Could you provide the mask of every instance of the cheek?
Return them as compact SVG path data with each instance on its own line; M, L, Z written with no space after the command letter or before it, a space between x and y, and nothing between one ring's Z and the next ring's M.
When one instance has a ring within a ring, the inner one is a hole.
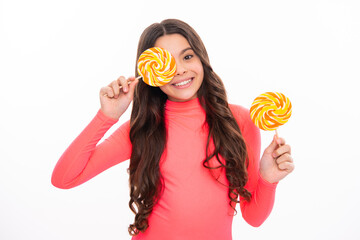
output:
M168 90L169 86L168 85L164 85L164 86L159 87L161 91L165 93L166 94L168 94L169 91Z
M202 64L201 63L197 66L196 71L201 78L203 78L204 74L204 70Z
M194 65L194 69L198 74L203 75L203 66L200 60L201 59L197 59L196 65L195 63Z

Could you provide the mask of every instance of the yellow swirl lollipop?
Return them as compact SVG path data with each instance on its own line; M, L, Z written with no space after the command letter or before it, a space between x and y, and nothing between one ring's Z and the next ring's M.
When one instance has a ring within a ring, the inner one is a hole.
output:
M157 47L153 47L146 50L141 54L138 60L137 65L137 70L140 76L135 79L139 79L142 78L145 83L151 86L157 87L162 86L166 84L172 80L176 73L176 66L175 59L170 52L162 48ZM119 86L119 89L122 89L122 86ZM107 94L102 95L107 97ZM127 83L129 84L132 82L130 81Z
M250 116L255 125L259 127L260 129L269 131L276 130L280 126L286 123L289 119L292 113L292 105L289 99L284 94L276 92L267 92L258 96L253 102L250 109Z
M162 86L166 84L172 80L176 72L176 65L174 57L166 50L162 48L157 47L153 47L146 50L141 54L138 60L138 72L143 79L144 82L151 86Z

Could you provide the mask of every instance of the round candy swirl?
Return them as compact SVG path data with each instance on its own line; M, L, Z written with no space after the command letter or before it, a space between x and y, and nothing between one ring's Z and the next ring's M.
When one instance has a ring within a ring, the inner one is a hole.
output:
M142 77L144 82L151 86L162 86L166 84L171 81L174 76L176 72L176 65L174 57L166 50L158 47L154 47L148 49L141 54L138 60L138 72Z
M250 115L252 120L260 129L265 130L276 130L280 126L286 123L290 117L292 112L292 106L290 100L284 94L276 92L267 92L258 96L254 101L250 109Z

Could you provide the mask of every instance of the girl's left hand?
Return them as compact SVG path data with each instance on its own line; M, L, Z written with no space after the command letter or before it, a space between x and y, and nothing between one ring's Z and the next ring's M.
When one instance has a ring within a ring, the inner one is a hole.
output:
M294 165L293 160L291 156L291 149L290 145L285 144L285 140L282 138L277 138L276 134L271 144L266 148L260 162L260 173L263 179L271 183L278 182L285 177L294 170Z

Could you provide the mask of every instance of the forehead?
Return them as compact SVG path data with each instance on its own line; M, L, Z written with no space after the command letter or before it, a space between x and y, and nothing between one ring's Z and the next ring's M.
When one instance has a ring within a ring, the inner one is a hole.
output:
M169 51L171 54L176 55L180 54L181 51L185 49L190 47L190 45L186 39L186 38L179 34L169 34L171 35L166 35L162 36L156 40L155 45L155 47L160 47L165 49Z

